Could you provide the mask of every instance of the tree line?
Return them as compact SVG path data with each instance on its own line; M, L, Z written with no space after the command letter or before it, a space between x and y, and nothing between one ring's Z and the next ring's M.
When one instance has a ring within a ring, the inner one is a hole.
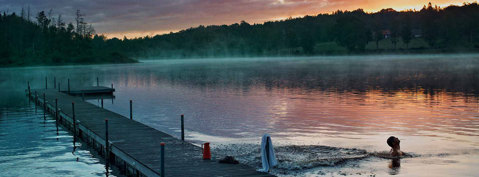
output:
M428 53L451 52L479 52L479 23L476 22L479 17L479 5L475 3L465 3L461 6L449 6L445 8L440 8L430 3L419 10L396 11L392 9L385 9L372 13L365 12L361 9L350 11L337 11L330 14L321 14L277 21L272 21L261 24L250 24L244 21L229 25L222 25L200 26L179 31L174 33L130 39L126 38L120 39L116 38L108 39L103 35L95 34L94 28L85 21L85 16L78 9L74 23L65 23L61 15L54 17L52 11L40 11L32 19L29 8L26 12L22 9L20 15L3 12L0 16L0 66L25 65L41 65L87 63L112 63L135 62L132 58L155 58L232 57L289 56L332 55L378 53Z
M316 55L345 54L384 53L398 53L421 52L426 53L449 52L477 52L479 48L479 7L478 3L466 3L461 6L449 6L445 8L440 8L429 3L420 10L408 10L399 12L392 9L386 9L373 13L367 13L360 9L352 11L339 11L329 14L321 14L314 16L306 16L299 18L290 18L285 20L266 22L262 24L250 24L244 21L230 25L199 26L174 33L130 39L112 39L112 43L130 56L139 57L172 58L205 57L220 57L277 56Z
M26 13L23 8L20 14L12 13L8 14L4 12L0 14L0 66L48 65L67 64L73 64L80 63L84 64L103 63L116 63L133 62L137 61L128 57L117 49L109 47L107 37L100 35L96 35L93 27L84 21L84 14L77 10L75 19L76 25L70 23L66 24L61 15L54 17L52 11L47 12L43 11L37 13L35 17L31 18L30 9Z

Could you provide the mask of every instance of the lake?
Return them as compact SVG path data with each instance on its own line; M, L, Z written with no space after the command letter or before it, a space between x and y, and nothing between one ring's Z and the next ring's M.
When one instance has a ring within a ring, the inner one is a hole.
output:
M102 176L104 171L101 160L85 147L79 149L78 154L71 154L71 135L65 131L56 136L54 121L44 122L40 109L36 114L24 93L29 80L33 88L43 88L47 76L49 87L53 87L53 76L66 90L66 81L70 77L72 87L94 85L98 76L101 85L109 86L113 84L116 90L114 98L105 100L105 108L129 117L129 100L133 100L133 117L140 122L179 138L180 115L185 114L186 140L198 144L211 141L213 154L216 158L231 154L242 163L260 168L259 152L261 136L267 132L271 135L280 164L271 173L281 176L336 176L340 175L363 176L476 176L479 159L479 55L465 55L410 55L280 58L187 59L179 60L146 60L136 64L63 66L8 68L0 69L1 108L0 129L0 170L8 176L16 176L20 174L83 175ZM397 162L376 155L390 150L385 140L390 136L397 136L401 141L401 150L412 155ZM99 106L99 98L88 98L88 102ZM44 171L41 166L48 166L51 170ZM66 165L57 165L59 161Z

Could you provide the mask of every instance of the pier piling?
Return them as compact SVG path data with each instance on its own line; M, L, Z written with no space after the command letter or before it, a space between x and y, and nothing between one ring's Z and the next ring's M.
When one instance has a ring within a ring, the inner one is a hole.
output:
M184 141L184 116L182 113L181 118L181 140Z
M101 108L104 108L104 104L103 97L101 97Z
M73 101L72 103L72 118L73 122L72 120L73 128L73 143L75 149L76 146L76 125L75 112L75 108L74 104L75 105Z
M68 79L68 93L70 93L70 79Z
M165 160L164 161L165 155L164 154L165 150L165 143L161 142L163 143L160 143L160 149L161 147L160 153L161 157L160 158L160 173L161 177L165 177L165 164L164 166Z
M132 100L130 100L130 119L133 120L132 111Z
M35 105L34 103L35 107L35 114L37 112L37 108L38 98L37 91L35 91L34 94L35 96L34 101Z
M99 86L99 78L97 76L96 80L97 82L97 86Z
M45 77L45 89L48 89L47 77Z
M108 119L105 119L105 154L106 170L108 174L109 162L109 146L108 129Z
M43 115L45 121L46 119L46 110L47 112L46 107L46 100L45 93L43 93L43 109L44 107Z
M58 136L58 100L59 99L55 98L55 118L56 122L55 120L56 126L56 130Z
M54 83L53 86L54 84L54 89L56 89L56 77L54 77Z
M29 81L27 82L28 88L28 94L30 98L31 96L31 91L30 82Z

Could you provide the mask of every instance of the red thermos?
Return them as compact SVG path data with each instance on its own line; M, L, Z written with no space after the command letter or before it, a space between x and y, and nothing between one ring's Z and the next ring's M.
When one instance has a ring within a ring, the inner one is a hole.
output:
M209 144L211 143L208 142L206 143L204 143L203 154L203 160L211 160L211 155L210 148Z

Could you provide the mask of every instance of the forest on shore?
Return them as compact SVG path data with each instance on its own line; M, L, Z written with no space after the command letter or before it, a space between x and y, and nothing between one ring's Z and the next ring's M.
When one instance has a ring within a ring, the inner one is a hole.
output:
M31 17L30 13L22 9L20 16L15 13L8 14L4 12L0 15L0 66L19 66L42 65L90 64L109 63L131 63L137 61L129 57L118 48L112 48L105 36L101 35L96 35L93 27L85 22L84 15L78 10L75 17L76 24L75 26L71 23L66 24L60 15L53 19L51 11L47 12L42 11Z
M83 64L94 63L115 63L136 62L133 58L198 58L221 57L261 57L331 55L403 53L450 53L479 52L479 5L475 3L465 3L461 6L450 6L441 8L430 3L419 10L396 11L391 8L372 13L365 12L361 9L350 11L338 11L328 14L321 14L277 21L272 21L259 24L250 24L244 21L229 25L198 26L173 33L129 39L107 38L103 35L95 34L93 27L84 21L84 15L77 11L75 20L76 24L62 22L61 14L54 18L50 17L51 12L39 12L33 21L22 9L21 15L0 13L0 66L70 64L79 63Z
M250 24L244 21L230 25L223 25L201 26L184 30L174 33L130 39L114 39L117 45L130 56L151 58L230 57L297 56L332 55L406 53L446 53L479 52L479 5L475 3L466 3L461 6L450 6L441 8L430 3L419 10L396 11L389 8L373 13L367 13L360 9L352 11L337 11L330 14L321 14L314 16L306 16L298 18L290 18L285 20L266 22L262 24Z

